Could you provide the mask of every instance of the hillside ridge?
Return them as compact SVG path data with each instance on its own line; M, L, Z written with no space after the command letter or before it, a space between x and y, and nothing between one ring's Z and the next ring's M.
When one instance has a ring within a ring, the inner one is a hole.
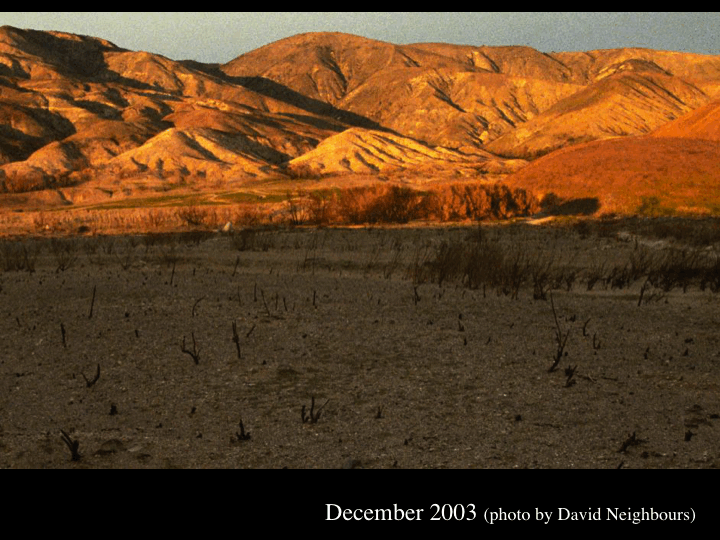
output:
M418 184L428 180L455 179L491 182L521 174L524 166L573 145L648 136L642 144L667 144L661 138L718 140L715 104L720 97L720 56L634 48L546 53L524 46L493 47L429 43L399 45L338 32L297 34L243 54L223 64L205 64L191 60L177 61L150 52L125 50L99 37L4 27L0 27L0 190L10 193L88 185L101 192L135 191L165 184L242 186L245 182L276 178L368 175Z

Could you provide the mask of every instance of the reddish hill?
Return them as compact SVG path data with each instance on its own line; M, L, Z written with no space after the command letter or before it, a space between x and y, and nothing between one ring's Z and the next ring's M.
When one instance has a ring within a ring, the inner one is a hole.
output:
M720 142L682 138L634 137L591 142L556 151L535 161L506 179L508 186L528 189L540 197L552 194L565 201L584 200L591 211L599 214L618 213L625 214L720 213Z
M720 101L714 101L674 121L664 125L655 130L652 135L656 137L679 137L710 140L720 142Z

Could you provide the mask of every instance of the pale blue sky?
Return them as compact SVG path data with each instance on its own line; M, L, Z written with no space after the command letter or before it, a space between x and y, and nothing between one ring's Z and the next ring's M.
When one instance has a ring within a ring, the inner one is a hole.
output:
M578 12L520 12L295 12L120 12L0 12L0 24L42 30L57 30L102 37L121 47L158 53L176 60L191 59L206 62L227 62L239 55L266 44L298 33L314 31L340 31L399 44L422 42L442 42L470 45L528 45L542 51L573 51L623 47L643 47L714 54L720 54L720 12L669 13L651 12Z

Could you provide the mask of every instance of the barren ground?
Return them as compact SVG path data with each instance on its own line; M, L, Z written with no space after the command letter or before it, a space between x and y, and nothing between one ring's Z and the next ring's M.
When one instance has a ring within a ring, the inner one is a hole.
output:
M516 300L492 290L470 289L457 282L431 283L414 271L446 239L470 241L472 227L255 231L244 238L214 235L196 243L190 236L147 239L126 237L74 239L66 250L48 239L24 240L35 270L6 270L0 278L0 468L345 468L706 468L720 465L720 294L694 286L651 295L638 305L642 279L620 289L600 284L587 291L585 272L599 261L625 261L639 245L610 235L581 237L574 229L509 226L488 228L504 242L534 253L551 254L559 264L579 270L576 281L551 292L560 330L569 336L557 370L548 372L557 349L555 320L550 300L534 300L532 285L524 284ZM73 462L60 430L79 443L80 460ZM192 348L193 334L200 354L197 365L180 347ZM664 250L668 244L647 241L647 250ZM236 323L240 356L232 338ZM250 437L241 441L239 422ZM312 398L317 421L309 418ZM567 367L577 368L568 382Z

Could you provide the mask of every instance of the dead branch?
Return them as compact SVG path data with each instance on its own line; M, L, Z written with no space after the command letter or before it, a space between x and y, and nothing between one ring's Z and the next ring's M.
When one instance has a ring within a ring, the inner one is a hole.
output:
M192 317L195 317L196 315L196 309L199 303L204 299L205 299L205 296L204 296L200 298L194 303L192 310Z
M590 317L584 324L583 327L583 337L587 337L588 336L587 331L587 326L591 319Z
M315 405L315 399L313 395L311 398L311 407L308 416L306 413L306 407L304 404L301 409L301 415L302 423L309 423L313 424L317 423L320 417L322 409L330 402L329 398L315 413L314 409Z
M232 322L233 337L232 339L236 346L237 351L238 359L242 359L241 351L240 340L237 330L237 325L235 321Z
M568 366L565 370L565 374L567 378L566 380L565 387L568 388L572 386L576 383L576 380L573 378L577 370L577 365L575 366Z
M271 314L269 309L264 295L264 292L261 288L260 290L261 296L263 303L264 306L267 313L268 317L271 317Z
M96 294L96 286L94 286L92 296L90 308L89 313L89 319L92 319L94 307L95 300Z
M246 441L250 439L251 437L250 432L245 431L242 419L240 419L239 424L240 431L238 434L236 431L236 436L238 440L239 441Z
M383 418L383 414L384 406L382 406L382 405L378 407L375 417L375 419L381 419Z
M81 374L82 376L85 380L87 388L89 388L95 385L95 383L99 380L100 376L100 365L98 362L97 367L96 374L92 380L88 379L82 371Z
M555 331L556 335L555 335L557 347L552 366L548 370L548 372L552 372L556 370L563 356L568 354L564 351L570 331L569 329L563 335L555 309L552 292L549 294L556 328Z
M73 439L66 433L61 429L62 439L63 441L71 452L71 461L79 461L82 457L79 451L79 441Z
M191 356L195 364L198 365L199 363L199 350L197 347L195 338L193 332L192 334L193 346L193 350L188 350L185 345L185 336L183 336L183 340L181 348L181 351Z
M627 449L631 446L635 446L639 445L644 442L646 442L646 440L641 439L636 436L636 432L634 432L628 436L628 437L623 443L617 453L625 453Z

